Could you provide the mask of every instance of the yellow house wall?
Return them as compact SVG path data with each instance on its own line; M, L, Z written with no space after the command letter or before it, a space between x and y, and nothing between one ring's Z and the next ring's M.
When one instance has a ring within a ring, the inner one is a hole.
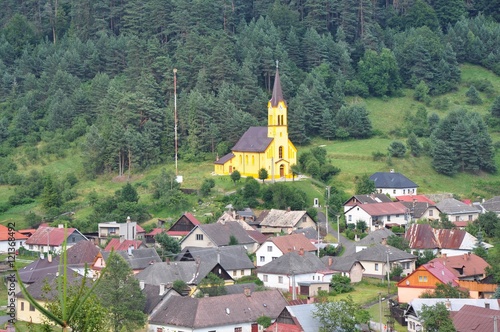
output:
M235 169L239 171L242 176L251 176L258 179L258 173L261 168L265 168L265 161L264 154L259 153L241 152L233 151L235 158L233 158L233 171Z
M17 320L23 321L30 322L30 321L36 324L40 324L44 322L44 316L36 309L33 310L35 311L30 311L30 305L28 301L22 298L18 298L17 301L17 309L16 307ZM22 306L22 303L24 303L24 310L21 310ZM39 303L44 303L40 301L39 301Z

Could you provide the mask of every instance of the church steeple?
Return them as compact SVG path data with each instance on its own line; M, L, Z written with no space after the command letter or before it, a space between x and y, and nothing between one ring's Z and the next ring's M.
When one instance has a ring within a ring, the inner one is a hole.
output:
M280 81L278 66L278 60L276 60L276 72L273 89L272 96L272 97L270 101L272 107L277 107L279 102L282 101L285 105L286 107L286 101L284 100Z

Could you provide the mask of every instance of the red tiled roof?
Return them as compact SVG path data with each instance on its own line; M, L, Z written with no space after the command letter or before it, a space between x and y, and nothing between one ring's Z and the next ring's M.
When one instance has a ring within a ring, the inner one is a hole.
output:
M189 212L185 212L187 213L184 213L184 217L185 215L189 221L190 220L193 225L200 225L200 221L196 219L196 217L190 213Z
M459 228L463 228L467 227L468 224L472 222L468 221L454 221L452 222L455 226L455 227Z
M305 251L316 251L317 249L305 235L298 233L300 234L294 234L268 238L285 254L291 251L298 251L302 248Z
M35 230L37 229L32 228L34 229L24 229L18 230L18 232L25 235L30 236L37 231Z
M480 332L485 331L494 331L494 317L500 316L500 310L489 309L472 305L464 305L460 310L452 315L452 319L454 327L457 332L464 332L475 331Z
M153 237L158 234L166 230L162 228L155 228L150 232L145 235L147 236L151 236Z
M140 225L136 224L136 233L145 233L145 231Z
M109 252L113 249L116 251L123 251L127 250L130 246L133 246L135 250L136 249L139 248L142 244L142 242L138 240L124 240L121 243L119 238L112 238L111 240L105 248L104 250L105 252Z
M261 244L265 242L268 238L269 237L257 230L247 230L248 235L252 238L258 243Z
M383 203L361 204L357 205L370 215L373 216L381 216L399 214L404 214L407 212L407 208L400 202L385 202Z
M412 201L428 203L431 205L435 205L436 203L424 195L401 195L395 197L398 201L405 202L414 202Z
M167 231L166 233L170 236L186 236L191 231Z
M60 246L66 238L74 232L77 231L76 228L66 228L40 226L32 236L27 239L26 244L29 245L45 245L49 244L51 246Z
M16 231L13 232L13 234L9 234L9 228L3 225L0 225L0 241L7 241L11 235L12 236L16 239L14 240L23 240L28 239L28 237Z
M459 285L456 280L456 276L454 274L451 270L451 268L449 268L442 263L438 261L434 262L430 262L423 265L426 270L433 275L444 284L449 284L450 282L453 287L458 287Z
M441 262L447 267L454 273L456 277L464 277L475 276L485 274L486 269L490 265L482 258L474 254L466 254L462 255L454 256L448 257L450 256L435 258L430 262ZM463 275L456 269L463 269Z

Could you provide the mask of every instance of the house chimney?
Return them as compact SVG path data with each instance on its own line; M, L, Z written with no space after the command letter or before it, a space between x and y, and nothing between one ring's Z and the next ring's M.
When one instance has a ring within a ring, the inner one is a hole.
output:
M382 238L381 244L383 245L387 245L387 238Z
M144 280L140 280L139 282L140 288L142 291L144 289L145 285L145 281Z
M447 258L447 254L445 253L443 253L442 256L443 258Z
M328 256L328 265L330 268L333 263L333 257L332 256Z
M447 310L451 310L451 302L448 298L445 302L445 307L446 305Z
M244 292L245 296L250 297L251 295L251 291L250 287L244 287Z
M47 259L50 264L52 261L52 256L49 252L47 255Z
M467 262L468 258L468 253L464 253L464 260L466 260Z
M315 303L315 297L308 296L307 298L307 302L306 302L307 304L311 304Z
M127 252L128 250L128 256L132 256L132 251L134 247L133 246L132 244L130 247L129 245Z
M304 255L304 250L305 249L301 248L299 250L299 255L302 256Z
M435 262L431 261L429 263L432 269L433 267L434 269L434 263Z
M129 223L131 222L131 220L130 216L128 216L126 222Z
M291 208L289 205L286 210L288 212L292 211L291 210Z
M164 283L160 283L159 288L159 294L160 296L165 294L166 290L166 285Z

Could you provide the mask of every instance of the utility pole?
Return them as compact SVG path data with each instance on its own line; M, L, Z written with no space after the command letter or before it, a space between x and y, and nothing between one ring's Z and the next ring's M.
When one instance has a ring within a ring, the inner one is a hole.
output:
M327 186L327 201L325 205L326 207L326 233L328 236L328 210L330 198L330 186Z
M340 215L338 213L337 216L337 228L338 238L337 236L338 240L338 245L340 245L340 226L339 219Z
M387 293L389 297L390 291L390 278L389 274L390 270L389 255L389 251L388 249L386 253L387 257L387 268L386 266L387 272Z
M174 130L175 150L175 168L176 178L178 175L178 146L177 127L177 121L178 123L177 116L177 108L176 87L176 77L177 69L175 68L173 69L174 77Z
M382 299L381 292L379 292L379 331L381 331L383 330L382 325Z

